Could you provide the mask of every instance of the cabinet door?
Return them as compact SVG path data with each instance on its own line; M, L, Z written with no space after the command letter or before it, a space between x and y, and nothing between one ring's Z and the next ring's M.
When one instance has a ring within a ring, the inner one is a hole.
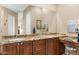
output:
M54 38L53 41L53 43L54 55L59 55L60 53L59 48L60 46L59 41L60 43L59 38Z
M9 55L16 55L17 53L17 44L15 43L11 43L13 44L7 44L3 45L3 52L5 52Z
M45 51L46 53L45 48L46 50L45 45L45 40L36 40L34 41L33 42L33 54L36 55L45 55Z
M53 43L53 39L47 39L46 42L46 54L49 55L53 55L54 54Z
M65 50L65 48L64 44L60 42L59 38L50 38L52 39L47 39L46 42L46 54L49 55L57 55L64 54Z
M59 55L64 54L65 50L65 48L64 44L60 42L59 38L54 38L54 45L53 43L54 47L54 51L57 51L55 52L54 53L54 54Z
M32 41L28 41L27 42L23 42L19 43L21 44L19 48L20 49L19 52L20 50L20 55L32 55Z
M1 44L0 47L0 55L1 53L2 48L1 50Z
M59 54L62 55L60 54L65 54L65 47L64 43L60 42L59 43Z
M59 53L58 51L59 47L58 40L57 38L50 38L52 39L47 39L46 42L46 54L49 55L55 55Z

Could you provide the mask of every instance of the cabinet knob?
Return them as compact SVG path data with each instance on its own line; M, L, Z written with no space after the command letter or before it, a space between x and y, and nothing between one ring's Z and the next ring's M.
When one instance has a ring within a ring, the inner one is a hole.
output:
M23 43L24 42L21 42L21 46Z

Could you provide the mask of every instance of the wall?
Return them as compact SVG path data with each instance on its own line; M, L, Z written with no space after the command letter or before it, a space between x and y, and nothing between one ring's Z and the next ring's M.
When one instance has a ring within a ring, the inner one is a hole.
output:
M57 25L56 16L56 12L52 11L48 9L44 9L42 13L43 13L43 17L42 21L43 19L43 24L48 24L48 32L52 33L56 33L57 31L57 27L56 29Z
M3 30L8 26L4 26L5 21L4 23L5 19L4 21L4 11L3 7L0 6L0 35L1 35L7 31Z
M31 15L32 15L31 12L31 7L30 6L26 8L23 12L23 17L24 15L23 20L24 27L23 30L24 28L23 33L25 34L29 34L27 33L32 34L32 19L30 19L30 20L26 18L26 16L29 12L30 14L30 16L28 17L32 18ZM27 21L28 20L30 21ZM26 24L27 23L29 24ZM29 31L30 31L30 32L29 33Z
M69 20L78 20L79 18L79 5L73 4L74 5L70 4L71 5L67 4L68 5L64 4L63 5L59 5L57 9L57 32L59 33L63 33L63 34L68 32L67 29L67 25Z

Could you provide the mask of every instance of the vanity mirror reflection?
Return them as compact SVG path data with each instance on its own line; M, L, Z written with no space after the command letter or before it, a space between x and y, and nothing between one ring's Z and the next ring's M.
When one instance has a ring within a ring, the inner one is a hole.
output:
M56 14L55 11L51 11L52 10L46 9L46 8L37 7L37 6L31 6L31 5L28 7L24 9L24 11L21 11L22 13L20 13L21 15L19 15L20 18L17 19L21 19L22 21L20 21L20 24L22 24L23 27L22 27L23 30L22 30L22 34L19 35L29 35L29 34L37 34L37 33L57 33L57 24L56 23L58 22L56 21ZM21 29L19 30L21 32ZM21 17L20 16L21 16ZM19 23L19 22L18 23Z
M5 36L16 35L17 31L17 13L5 7L0 6L0 16L1 14L0 23L0 34L1 36Z
M9 31L9 35L27 35L31 34L44 33L56 33L57 31L57 25L56 16L56 12L46 8L37 6L29 5L30 6L26 7L22 10L17 10L17 12L11 10L4 7L3 8L3 19L4 21L3 22L7 20L8 21L8 18L11 19L12 18L16 19L12 22L10 20L7 24L6 22L6 27L3 26L2 29L3 27L7 29L9 25L10 26L11 26L12 27L10 28L8 29L10 30L5 30L4 32L5 36L6 34L7 36ZM14 17L9 16L9 17L8 16L8 14L13 16ZM15 25L12 25L12 26L9 24L10 23ZM18 27L19 25L19 29Z

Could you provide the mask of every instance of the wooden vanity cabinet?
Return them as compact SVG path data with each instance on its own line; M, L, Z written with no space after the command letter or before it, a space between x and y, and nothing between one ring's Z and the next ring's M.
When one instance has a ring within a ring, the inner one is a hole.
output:
M19 42L15 43L4 44L3 47L3 52L7 54L8 55L59 55L64 54L65 50L65 48L64 44L60 42L59 38L58 37L56 38L42 39L30 41Z
M33 43L33 55L45 55L46 53L46 43L44 39L42 40L34 40Z
M17 47L18 49L17 43L11 43L9 44L4 44L3 47L3 53L6 53L8 55L18 55L18 51Z

